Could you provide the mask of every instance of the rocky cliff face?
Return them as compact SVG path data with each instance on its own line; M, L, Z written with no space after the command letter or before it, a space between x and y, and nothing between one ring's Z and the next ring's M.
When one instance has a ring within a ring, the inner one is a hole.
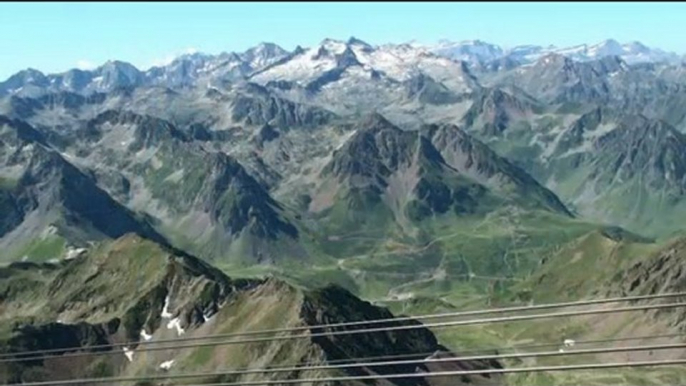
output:
M48 148L43 135L23 122L4 120L2 154L6 159L3 178L6 182L2 188L2 201L9 213L3 224L3 244L11 253L30 253L30 243L47 238L69 240L72 244L85 245L88 241L119 237L126 233L135 233L166 244L165 239L142 218L113 199L97 185L93 178L67 161L57 152ZM51 258L54 250L42 258Z
M326 124L336 118L333 113L317 107L298 104L274 95L267 89L255 84L248 84L240 89L230 105L233 121L243 123L247 125L263 126L268 124L278 128L287 129L294 127L317 127Z

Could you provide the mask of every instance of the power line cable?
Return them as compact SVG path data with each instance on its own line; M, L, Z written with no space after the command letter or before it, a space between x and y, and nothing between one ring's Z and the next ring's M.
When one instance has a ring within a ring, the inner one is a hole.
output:
M652 335L589 340L575 340L574 346L595 344L644 340L651 340L667 338L681 338L685 336L684 334L666 334L662 335ZM376 360L401 359L424 358L435 354L442 351L427 352L412 354L403 354L376 356L358 357L326 361L330 364L353 363L363 360L371 361ZM472 353L480 353L496 351L522 350L546 348L551 347L560 347L564 343L549 343L526 345L504 346L493 346L475 349L461 350L455 353L460 355ZM60 358L77 356L81 357L105 355L123 355L123 351L103 351L99 352L68 353L64 355L60 356ZM0 360L0 363L7 362L15 362L50 359L56 357L46 355L45 356L25 358L13 358ZM187 347L169 346L163 348L172 350ZM144 348L135 351L135 353L150 351ZM273 367L266 367L276 369L280 367L277 366ZM312 363L303 363L306 365Z
M541 314L508 316L496 318L477 319L410 325L405 325L375 328L336 331L295 335L287 335L248 339L208 342L146 348L142 351L156 351L226 345L258 343L302 339L308 339L320 337L327 337L367 333L401 331L422 328L442 328L471 325L530 320L549 318L570 317L585 315L592 315L613 313L682 307L686 306L686 303L672 303L618 308L612 309L586 310L571 312L564 312ZM0 362L15 362L19 360L37 360L41 357L27 357L27 353L18 352L9 360L6 355ZM96 354L92 352L78 352L61 355L62 358L88 356ZM56 350L33 351L39 355L49 352L55 352ZM57 351L64 352L65 348Z
M308 331L319 329L371 325L385 323L394 323L410 321L457 317L525 311L610 303L680 297L686 296L686 292L660 294L588 300L572 302L554 303L530 306L525 306L444 313L360 321L327 324L277 329L270 329L227 334L220 334L197 337L192 337L123 343L96 345L85 347L90 350L96 350L112 348L122 348L134 345L139 346L166 343L174 343L190 341L240 337L291 332ZM60 353L70 350L84 349L84 347L70 347L64 348L28 351L17 353L6 353L0 354L0 362L6 357L15 357L19 354L23 356ZM448 325L479 324L467 319L467 321L451 322L406 326L392 326L391 329L408 329L428 327L440 327L446 323ZM331 332L327 335L335 335L345 333L360 333L365 331L376 332L382 331L377 329L362 329ZM235 344L260 342L265 340L237 340ZM534 314L520 317L533 317L533 319L544 317L551 314ZM684 303L676 303L671 305L662 305L666 308L684 305ZM621 308L616 312L646 309L642 308L624 309ZM223 340L221 344L231 344ZM284 337L274 337L280 339ZM300 336L292 336L296 338Z
M553 351L491 355L464 357L430 358L414 360L379 362L373 362L339 365L328 365L286 367L275 369L253 369L233 371L209 372L186 374L177 374L128 377L92 378L58 381L35 382L7 385L10 386L27 386L70 385L83 383L132 382L144 380L152 381L156 380L200 378L205 377L226 376L302 371L325 370L341 370L353 368L390 366L417 364L425 364L459 362L536 357L548 357L582 355L603 354L619 352L628 352L662 350L681 349L686 348L685 342L678 344L670 344L646 346L634 346L614 348L601 348L566 351ZM310 380L300 380L305 383Z

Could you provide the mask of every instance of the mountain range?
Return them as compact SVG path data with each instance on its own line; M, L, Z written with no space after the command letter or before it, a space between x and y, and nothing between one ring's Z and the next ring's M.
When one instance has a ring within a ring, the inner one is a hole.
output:
M486 63L501 60L510 60L522 63L531 63L548 54L554 53L565 56L578 61L587 61L596 60L609 56L617 56L629 64L646 63L671 63L675 64L683 62L683 56L656 48L651 48L637 41L622 44L612 38L595 44L583 44L567 47L525 45L506 48L478 40L454 42L444 40L434 47L430 47L432 52L455 60L461 60L474 63Z
M31 321L32 330L10 329L3 347L10 350L32 344L40 334L64 334L76 342L83 333L108 343L164 329L157 315L174 286L197 286L198 294L184 293L181 329L203 331L203 318L233 296L243 299L234 312L271 312L280 300L296 318L287 323L315 323L308 317L334 311L341 322L353 318L336 308L362 310L367 319L386 313L354 297L362 297L399 313L417 312L622 293L650 293L668 276L670 288L679 288L682 276L660 269L661 260L674 267L683 250L683 219L686 214L686 67L680 57L636 43L622 44L609 40L596 45L565 48L526 46L506 49L479 41L422 46L415 44L372 45L353 37L345 41L326 39L316 46L288 51L265 42L242 53L186 54L163 66L142 71L127 63L113 60L91 71L77 70L47 75L29 68L0 83L0 262L7 265L0 276L0 309L17 327ZM539 330L475 329L468 333L399 338L397 352L419 345L454 352L504 336L508 339L553 339L558 326L542 323ZM355 342L337 342L351 353L343 355L326 342L311 342L287 360L315 357L324 362L364 353L387 354L381 346L357 347ZM684 328L678 312L665 323L653 314L619 321L613 334L638 332L640 321L664 332ZM104 291L121 272L145 272L140 289L132 293ZM6 370L8 380L70 375L41 366ZM111 374L140 374L146 369L108 361L84 364ZM608 331L569 322L568 330L596 337ZM269 273L283 280L234 279L228 277L261 277ZM465 362L466 367L503 365ZM189 368L196 357L178 359ZM35 307L23 306L25 298L37 302ZM85 271L96 279L80 281ZM213 293L206 299L200 283ZM659 379L683 379L670 373ZM556 382L538 378L530 384ZM99 301L110 304L102 312Z
M329 324L394 318L389 311L358 299L342 288L335 286L309 291L303 291L277 279L232 279L216 269L188 255L175 253L153 242L130 235L59 264L15 263L2 269L2 350L3 355L39 350L50 350L51 354L44 358L0 363L0 379L6 384L46 380L93 379L112 376L147 377L159 382L170 371L192 369L195 374L203 370L209 375L197 376L195 382L208 383L237 382L255 380L251 375L222 374L217 370L243 367L260 363L291 367L304 363L321 366L363 356L404 355L408 356L455 357L429 330L420 326L390 333L372 332L356 336L321 336L322 331L346 331L346 327L314 327ZM152 350L145 344L151 341L232 332L239 334L246 330L245 318L252 329L298 328L314 337L306 339L277 340L268 344L216 345L190 343L191 350L174 349ZM289 379L323 378L350 375L379 376L381 384L396 384L383 378L385 374L442 371L472 370L500 366L496 361L466 361L438 363L377 366L345 369L299 369L275 375ZM458 384L495 385L498 377L476 375L463 378ZM443 385L442 381L422 376L402 383L409 385ZM416 320L388 322L394 327L418 325ZM98 350L100 355L82 355L93 352L91 346L107 346ZM28 297L38 300L32 304L25 302ZM34 312L37 306L43 310L39 315ZM177 384L178 380L170 379L166 383Z

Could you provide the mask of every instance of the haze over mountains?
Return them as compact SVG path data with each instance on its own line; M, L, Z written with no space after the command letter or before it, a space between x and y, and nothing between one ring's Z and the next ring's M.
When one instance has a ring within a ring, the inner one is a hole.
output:
M277 282L247 282L227 294L231 280L203 263L207 261L226 271L251 274L273 272L305 287L335 283L355 294L382 302L404 302L400 311L448 309L494 301L525 301L622 292L651 293L648 284L628 289L614 278L634 279L680 251L684 242L662 243L683 231L686 206L686 66L682 57L636 43L620 44L612 40L593 45L564 48L525 46L508 49L478 41L421 46L413 44L371 45L354 37L344 41L325 39L318 46L288 51L267 42L241 53L187 54L166 65L142 71L127 63L113 60L91 71L75 70L53 75L25 69L0 84L0 211L0 261L14 263L2 272L0 307L12 322L31 320L53 332L65 328L40 317L90 325L100 331L116 320L126 327L109 329L102 339L113 341L139 334L141 328L164 331L156 312L134 315L141 304L161 309L165 294L177 291L174 282L199 283L213 293L185 294L182 328L202 330L204 316L232 295L249 302L275 298L289 300L295 323L313 323L309 316L328 311L346 320L333 305L340 298L353 309L365 308L369 318L384 312L362 304L341 288L312 295ZM105 277L136 269L152 273L145 281L148 294L101 293L110 283ZM312 342L290 360L314 355L321 362L362 352L387 353L378 347L358 347L345 341L346 353L331 351L326 342ZM105 315L86 308L73 288L47 289L67 276L77 288L117 306ZM646 323L660 331L684 328L679 313L666 324L649 318L621 319L615 332L634 333ZM399 350L440 349L433 334L398 338ZM20 305L23 298L40 299L55 307L41 315ZM558 327L546 325L539 330L522 330L526 338L550 333ZM97 285L78 281L80 271L96 271ZM35 336L29 331L4 347L22 347ZM510 333L476 330L474 342ZM570 324L570 330L602 334L592 327ZM136 257L155 256L150 266L138 267ZM26 379L28 369L14 371L10 379ZM469 343L469 336L447 336L451 342ZM24 279L43 284L28 289L21 284ZM679 288L681 275L674 275L670 288ZM641 278L640 283L660 283L661 278ZM469 362L464 367L500 365ZM142 369L127 367L121 373L136 373ZM489 384L490 379L465 380Z

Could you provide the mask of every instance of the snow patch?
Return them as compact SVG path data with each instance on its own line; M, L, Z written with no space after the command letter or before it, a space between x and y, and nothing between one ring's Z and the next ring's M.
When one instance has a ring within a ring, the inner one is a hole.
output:
M179 336L183 334L186 331L181 327L181 323L179 318L178 317L173 319L167 324L167 329L176 329Z
M208 90L213 90L219 92L220 90L218 88L214 86L208 81L206 86Z
M408 293L404 293L396 294L391 296L391 299L396 300L404 300L413 299L415 296L413 292L406 292Z
M560 156L562 158L581 153L588 152L592 151L594 147L597 140L607 134L613 131L616 127L616 125L610 124L600 124L595 130L583 132L583 136L584 142L577 147L569 150Z
M140 336L146 341L150 341L152 339L152 335L147 334L147 333L144 328L143 330L140 331Z
M130 362L132 362L134 353L133 350L130 349L126 347L124 347L123 350L124 354L129 361Z
M168 307L169 307L170 298L168 295L165 299L165 302L161 315L162 318L170 318L173 316L169 311Z
M215 314L210 315L208 314L204 314L203 312L203 316L204 322L208 322L214 315Z
M56 234L58 230L56 226L52 225L51 225L47 227L44 233L45 236L54 235Z
M150 158L150 162L152 167L156 170L158 170L164 166L163 162L155 155L153 153L152 156Z
M78 248L72 249L70 248L67 252L64 258L64 260L71 260L76 258L80 256L87 251L86 250L85 248Z
M173 360L166 361L162 363L161 363L159 367L164 370L169 370L172 366L174 364L175 360L171 359Z
M170 174L163 180L164 182L177 183L181 181L184 176L184 169L180 169Z
M311 59L317 55L317 49L310 48L303 53L282 64L269 69L261 73L254 77L258 83L266 83L267 81L274 80L284 79L303 82L313 79L322 73L330 70L336 67L336 60L332 57L325 57L318 59Z

